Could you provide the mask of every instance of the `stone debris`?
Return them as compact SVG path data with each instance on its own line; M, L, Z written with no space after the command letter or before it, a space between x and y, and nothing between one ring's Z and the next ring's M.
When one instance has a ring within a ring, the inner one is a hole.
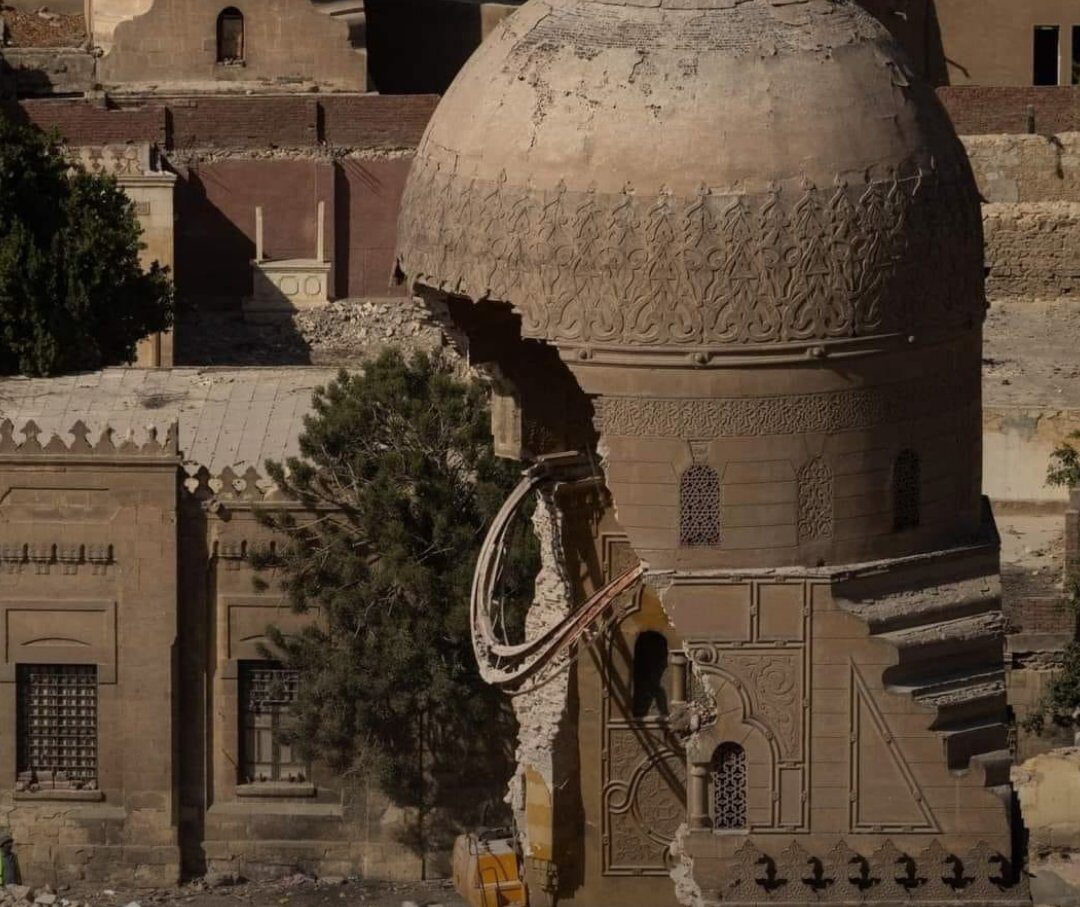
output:
M71 48L83 46L87 40L85 20L83 14L64 14L51 11L46 6L34 11L18 10L8 6L2 6L2 14L4 25L5 45L28 48Z

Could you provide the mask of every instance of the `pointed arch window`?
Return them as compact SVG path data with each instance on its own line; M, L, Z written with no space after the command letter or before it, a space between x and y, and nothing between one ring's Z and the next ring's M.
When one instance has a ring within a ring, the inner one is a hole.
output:
M665 679L668 663L668 643L663 634L655 631L646 631L639 634L634 644L632 686L632 714L634 718L643 718L649 715L668 715L668 705Z
M244 17L238 8L229 6L222 10L217 19L216 41L217 45L217 63L232 64L243 62L244 58Z
M713 829L722 830L747 828L747 760L744 748L736 743L726 742L719 745L713 753L710 768L710 778L712 790Z
M895 461L893 471L893 511L894 531L900 532L918 527L920 523L921 497L921 467L918 454L909 448L899 453Z
M686 469L680 480L680 546L685 547L717 547L721 542L720 485L718 473L707 465L695 464Z

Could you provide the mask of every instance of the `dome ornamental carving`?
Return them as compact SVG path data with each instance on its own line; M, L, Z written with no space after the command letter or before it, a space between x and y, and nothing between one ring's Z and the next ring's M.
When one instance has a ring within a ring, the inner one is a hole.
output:
M449 90L424 137L407 187L399 236L399 270L417 284L472 298L509 301L522 316L524 336L547 340L584 358L646 357L655 364L720 364L734 354L838 355L956 334L978 325L984 311L979 200L962 148L931 91L913 78L885 29L852 2L823 0L531 0L486 41Z

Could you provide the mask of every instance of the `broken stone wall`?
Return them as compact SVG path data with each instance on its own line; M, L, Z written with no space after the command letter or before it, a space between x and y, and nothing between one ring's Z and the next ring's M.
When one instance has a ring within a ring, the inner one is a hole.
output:
M190 83L245 82L287 83L303 81L354 91L367 90L367 53L352 47L347 23L318 11L308 0L236 0L231 4L243 14L243 59L236 63L217 62L217 19L223 7L219 0L155 0L143 14L116 23L111 33L111 48L99 65L99 80L105 85Z
M1052 299L1080 294L1080 202L1024 202L1012 204L988 204L983 207L986 254L987 291L989 298L1026 297L1036 299Z
M963 138L983 197L988 297L992 299L1015 297L1053 299L1076 294L1080 288L1080 132L1068 132L1057 135L970 135Z

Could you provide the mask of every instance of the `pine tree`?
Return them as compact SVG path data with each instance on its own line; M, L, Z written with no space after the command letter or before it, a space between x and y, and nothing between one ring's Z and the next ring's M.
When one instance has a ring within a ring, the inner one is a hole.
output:
M300 440L301 457L267 467L272 479L288 496L304 505L300 514L267 509L260 517L287 540L276 552L253 555L257 568L273 568L294 611L319 615L299 636L288 637L272 627L267 635L286 663L300 671L300 692L285 739L310 760L323 762L339 772L374 778L394 801L421 816L413 843L422 850L435 846L426 816L436 809L476 824L484 806L500 802L510 770L515 724L505 696L481 680L471 647L469 601L473 569L487 525L519 477L520 467L493 456L486 389L477 383L460 380L447 360L418 353L409 361L390 350L359 374L345 374L317 391ZM518 632L539 560L534 539L523 531L511 551L504 574L504 596ZM462 804L472 806L471 815L462 815Z
M171 325L173 296L166 270L155 263L146 271L139 263L140 231L133 205L111 177L93 175L69 163L55 140L0 115L0 374L49 375L130 362L138 340Z

